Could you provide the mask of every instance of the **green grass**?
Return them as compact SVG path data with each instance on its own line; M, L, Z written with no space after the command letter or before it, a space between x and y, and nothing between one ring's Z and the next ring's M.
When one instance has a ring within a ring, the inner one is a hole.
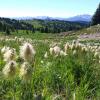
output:
M100 25L98 23L98 25L87 27L89 28L85 28L75 32L75 34L79 35L82 34L91 34L100 33Z
M32 78L29 83L23 81L19 76L19 70L22 62L17 57L16 61L18 65L17 66L17 70L16 77L12 80L5 79L2 75L2 70L6 64L3 59L3 55L4 54L0 53L0 100L36 100L37 97L40 100L52 100L56 96L58 97L57 98L53 100L63 100L63 99L68 100L73 100L73 96L75 92L75 94L76 100L99 100L100 98L100 67L99 60L98 58L94 58L94 53L90 51L86 52L83 52L79 50L77 50L77 52L74 56L72 50L68 50L68 55L66 56L61 56L55 57L49 54L48 58L46 60L44 57L45 51L49 52L49 45L53 42L57 42L62 49L64 49L63 44L68 41L71 42L76 39L76 35L72 36L64 37L58 36L54 34L38 33L38 32L33 34L33 33L26 34L25 32L21 31L19 31L17 35L17 33L13 33L9 38L12 39L16 36L21 37L25 37L25 41L27 38L32 39L32 44L34 47L36 51L35 62L30 65L34 66L33 69ZM0 49L4 46L9 46L16 49L17 53L18 56L19 54L19 46L21 46L23 42L24 41L20 41L12 40L7 41L6 42L7 38L1 34L0 38L4 37L4 40L0 40ZM89 43L96 43L93 41L84 41L84 44Z

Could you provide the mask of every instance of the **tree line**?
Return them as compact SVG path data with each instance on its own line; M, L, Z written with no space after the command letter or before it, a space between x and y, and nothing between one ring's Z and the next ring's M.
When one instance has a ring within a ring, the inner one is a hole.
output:
M20 30L27 30L27 31L29 30L33 32L33 33L37 31L41 32L42 33L57 33L69 31L82 29L83 28L88 26L88 25L87 23L73 22L64 21L56 20L45 20L37 19L29 20L29 23L24 20L18 20L7 18L0 18L0 31L3 32L5 32L8 36L10 33L11 32L12 32ZM36 28L36 25L31 23L34 21L35 21L39 24Z
M41 20L43 19L35 19L31 20L23 20L23 22L26 22L31 24L34 25L34 30L36 31L40 31L42 33L57 33L69 31L76 30L78 30L86 27L90 24L86 22L71 22L62 20L58 20L54 19L53 20L49 19ZM34 23L34 22L38 24L38 26L32 23Z

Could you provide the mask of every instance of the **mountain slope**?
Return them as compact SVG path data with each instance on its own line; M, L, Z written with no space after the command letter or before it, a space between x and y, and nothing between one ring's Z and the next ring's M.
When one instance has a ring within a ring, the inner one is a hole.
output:
M6 31L6 29L13 30L11 31L18 30L32 30L33 27L34 26L28 23L22 22L18 20L8 18L4 18L0 17L0 31Z
M81 21L90 22L92 17L91 15L77 15L79 16L75 16L70 18L65 19L68 21Z
M38 19L43 20L57 20L70 21L81 21L90 22L92 17L93 16L89 15L83 14L85 15L80 15L67 18L56 17L42 16L30 17L26 16L28 17L21 17L15 18L13 19L22 20L30 20L35 19L40 20Z
M88 23L77 22L73 22L61 20L51 19L53 20L49 19L44 19L46 20L38 19L35 19L31 20L21 20L24 22L34 25L34 27L38 29L39 27L39 31L40 30L44 31L45 29L49 31L47 32L53 33L57 33L69 31L74 30L79 30L80 29L88 26Z
M78 22L72 22L61 20L51 19L47 18L43 20L44 19L37 19L27 20L29 19L25 20L18 20L7 18L0 18L0 31L5 32L7 29L12 31L17 30L29 30L33 32L38 31L42 33L57 33L70 31L74 30L78 30L84 28L88 26L88 23Z

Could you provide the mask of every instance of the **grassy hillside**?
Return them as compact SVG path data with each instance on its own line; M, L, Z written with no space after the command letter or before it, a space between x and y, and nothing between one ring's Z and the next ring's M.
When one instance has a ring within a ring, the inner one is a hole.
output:
M57 33L69 31L74 30L78 30L83 28L88 27L89 23L85 22L71 22L67 21L55 20L47 19L43 20L39 19L35 19L31 20L24 20L22 21L33 25L35 25L33 26L42 32L46 32L45 31L48 33Z
M6 18L0 18L0 31L3 32L4 32L9 35L11 32L12 30L12 32L20 30L28 30L34 33L37 31L41 33L59 33L69 31L83 29L83 28L88 27L89 23L83 22L72 22L64 21L56 20L52 20L48 19L50 20L45 19L45 20L38 19L28 20L18 20Z
M87 28L85 28L81 30L74 32L77 34L91 34L100 33L100 24L92 26L91 26Z

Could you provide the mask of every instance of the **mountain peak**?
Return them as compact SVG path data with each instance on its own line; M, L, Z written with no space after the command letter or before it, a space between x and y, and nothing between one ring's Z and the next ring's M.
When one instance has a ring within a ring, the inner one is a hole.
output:
M90 22L92 17L92 15L85 14L83 15L78 15L73 17L67 18L67 21L83 21Z

